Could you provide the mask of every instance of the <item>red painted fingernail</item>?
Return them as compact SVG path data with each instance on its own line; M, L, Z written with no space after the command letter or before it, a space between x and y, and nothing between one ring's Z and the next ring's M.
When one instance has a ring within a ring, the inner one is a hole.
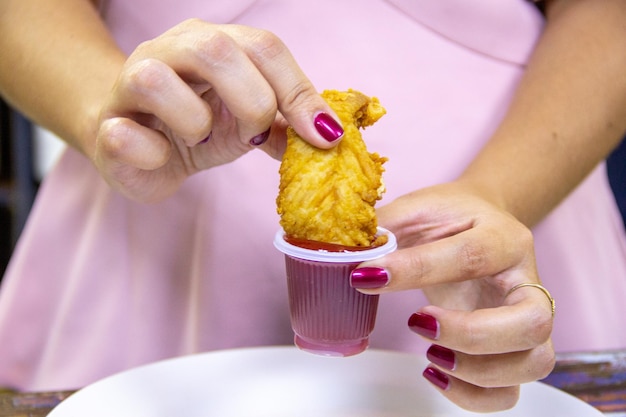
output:
M456 365L455 360L455 353L451 350L442 346L436 345L432 345L427 352L427 358L435 364L440 366L445 369L454 370Z
M408 319L408 325L411 330L418 334L423 336L434 340L438 339L439 335L439 324L436 319L432 316L424 313L415 313Z
M350 284L353 288L360 289L373 289L383 287L389 282L389 277L387 272L385 269L376 267L365 267L361 268L358 268L352 271L350 278Z
M329 142L333 142L339 139L344 133L344 131L341 125L329 115L326 113L320 113L315 117L314 122L315 128L322 137Z
M269 129L264 132L254 137L249 141L250 145L255 146L259 146L266 142L268 140L270 133L270 129Z
M448 389L450 381L448 376L442 372L436 369L431 367L427 367L422 374L424 377L426 379L434 385L444 391Z

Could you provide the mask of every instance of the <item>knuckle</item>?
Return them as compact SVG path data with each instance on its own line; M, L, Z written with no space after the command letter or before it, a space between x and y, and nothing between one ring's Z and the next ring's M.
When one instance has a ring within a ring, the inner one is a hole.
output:
M533 323L532 331L528 332L527 339L532 346L537 346L546 342L549 338L552 331L553 321L547 300L541 300L547 305L540 308L536 308L532 310L528 319L529 323Z
M519 225L519 231L517 234L516 239L519 245L525 248L534 248L534 237L532 231L521 223Z
M128 147L128 127L119 119L113 119L101 125L97 140L97 152L106 159L115 160L126 154Z
M254 97L249 97L249 101L243 114L238 116L239 119L243 119L252 123L267 126L273 122L276 117L277 109L277 105L275 95L271 93L268 93L255 95Z
M282 42L278 36L271 32L266 30L259 30L255 32L252 41L253 55L260 60L273 60L285 53L288 52L286 45Z
M208 65L215 67L224 65L225 62L228 62L237 46L234 40L227 34L219 30L206 31L204 36L198 36L190 47L189 53L194 54Z
M101 125L98 135L98 149L101 153L101 154L109 159L118 159L127 153L130 145L129 141L130 129L122 119L113 119Z
M302 79L294 84L283 98L281 105L283 109L288 110L300 107L306 107L308 103L312 103L316 100L322 100L315 91L312 85L306 79Z
M538 347L533 350L533 357L532 362L535 367L536 377L538 379L542 379L548 376L552 371L556 363L556 355L550 344L546 343Z
M427 270L426 272L425 264L419 253L414 253L409 256L403 258L405 259L400 258L399 262L405 263L402 265L398 265L402 269L408 272L411 279L415 284L420 285L426 278Z
M155 59L143 59L131 65L124 75L125 83L135 92L142 95L146 95L155 91L160 91L164 89L168 82L169 78L163 68L164 64Z
M459 266L461 276L470 278L482 276L486 274L489 263L488 258L489 255L487 249L482 245L475 242L469 242L464 244L459 248L457 261Z
M485 336L475 324L473 320L466 320L459 324L459 330L458 328L459 336L462 341L463 349L466 353L475 354L481 351L484 346L485 340Z

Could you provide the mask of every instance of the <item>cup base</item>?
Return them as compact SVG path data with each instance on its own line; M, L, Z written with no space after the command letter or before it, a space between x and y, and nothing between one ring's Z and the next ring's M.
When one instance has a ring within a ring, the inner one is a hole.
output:
M318 341L307 340L296 334L294 340L295 345L300 349L304 351L318 355L332 357L346 357L356 355L361 353L369 347L369 342L367 338L334 343L325 343Z

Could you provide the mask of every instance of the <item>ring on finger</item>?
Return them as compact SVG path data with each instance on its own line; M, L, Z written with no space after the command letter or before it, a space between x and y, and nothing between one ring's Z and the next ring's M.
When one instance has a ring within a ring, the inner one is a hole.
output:
M531 287L536 288L542 291L546 295L551 305L552 318L555 314L555 308L556 308L554 299L546 288L539 284L533 283L522 283L515 286L508 290L504 297L505 298L507 297L516 290L523 287Z

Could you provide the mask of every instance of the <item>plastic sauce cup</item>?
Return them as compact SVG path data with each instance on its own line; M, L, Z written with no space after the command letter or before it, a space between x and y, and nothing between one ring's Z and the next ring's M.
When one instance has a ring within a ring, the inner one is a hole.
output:
M328 356L351 356L362 352L369 346L369 336L374 328L379 299L379 295L367 295L359 292L350 286L350 275L353 269L362 262L378 258L394 251L397 247L395 236L387 230L379 227L377 233L388 235L388 242L384 245L369 249L336 252L309 249L293 245L286 241L284 230L279 230L275 236L274 246L285 255L286 272L288 287L291 323L295 336L294 340L297 347L308 352Z

